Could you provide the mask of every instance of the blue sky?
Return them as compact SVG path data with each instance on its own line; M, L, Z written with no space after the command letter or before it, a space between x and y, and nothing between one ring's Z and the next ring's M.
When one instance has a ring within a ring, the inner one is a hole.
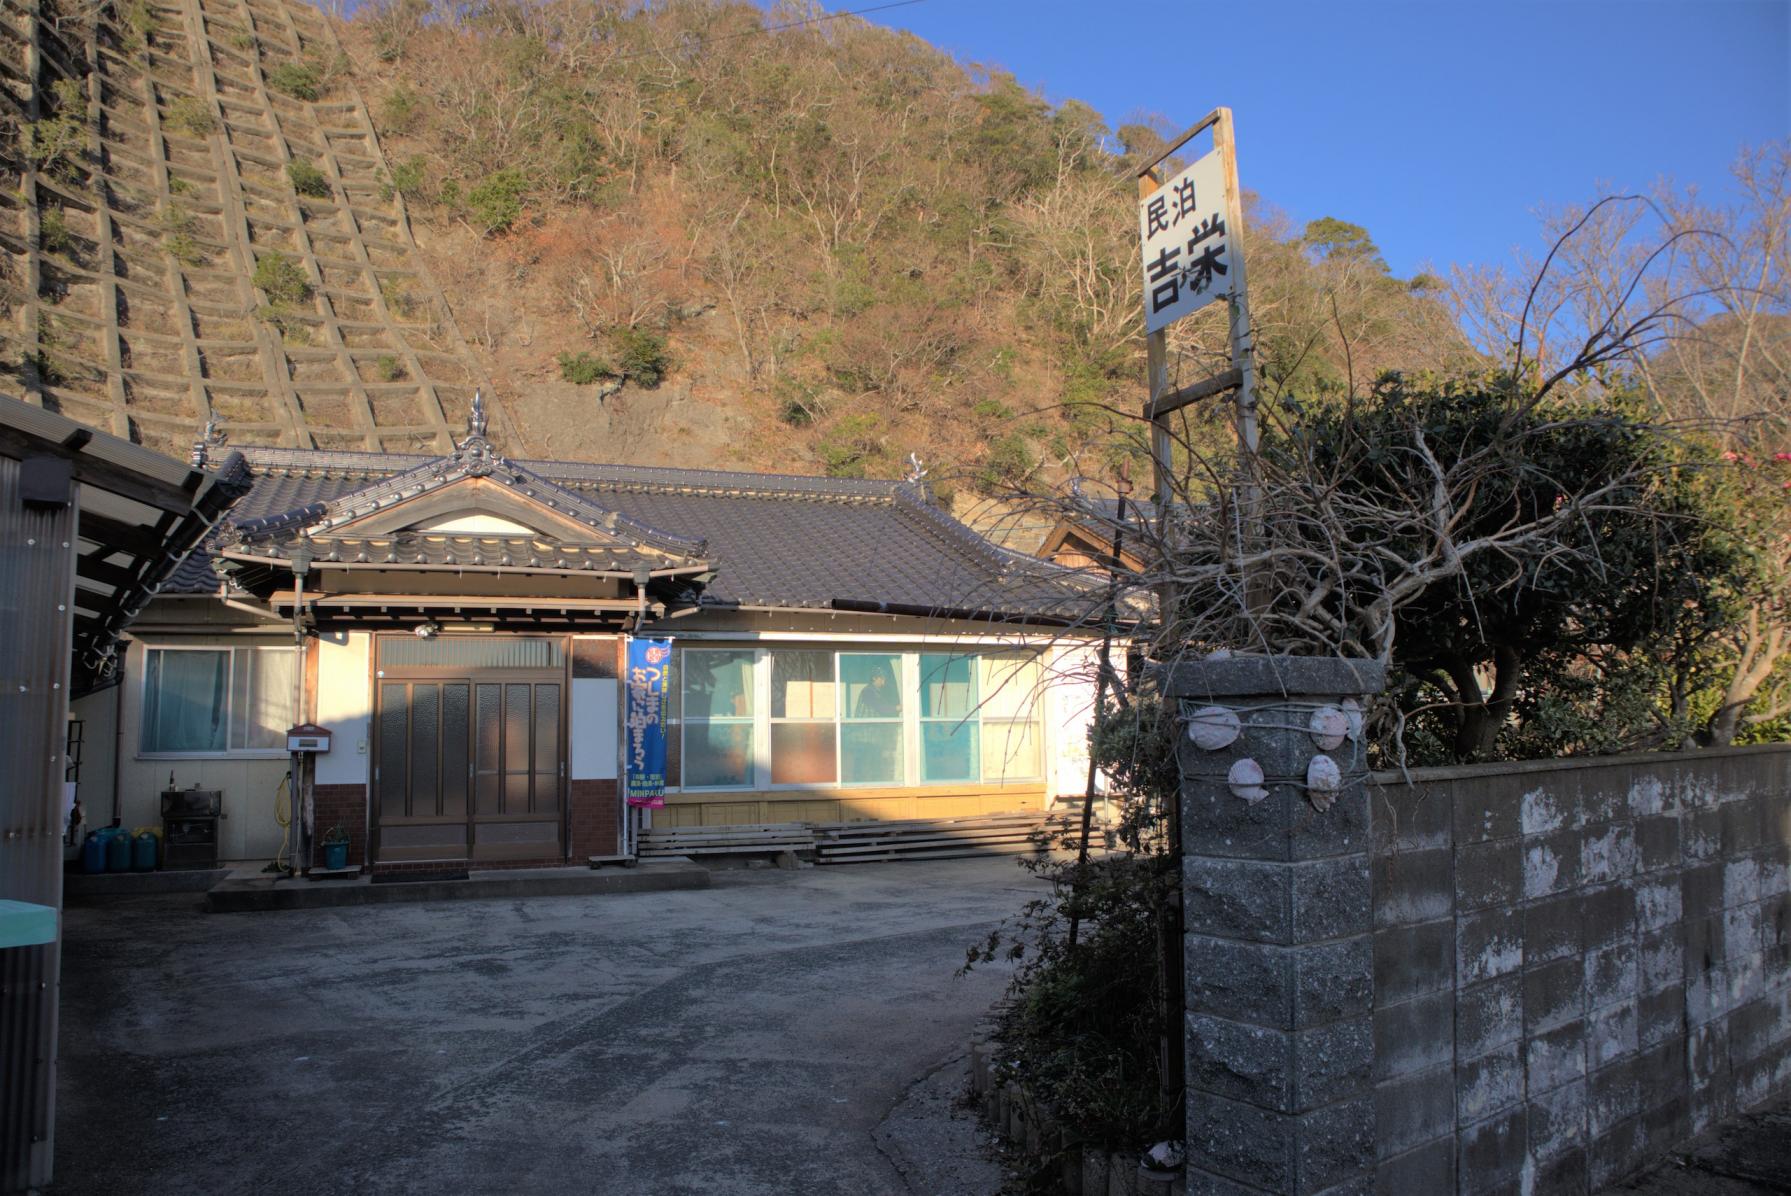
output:
M1329 0L926 0L863 18L914 33L965 61L1006 69L1053 101L1081 98L1116 125L1143 113L1159 114L1180 129L1221 103L1235 111L1242 182L1301 222L1327 214L1367 226L1396 274L1409 276L1425 264L1507 262L1514 247L1540 250L1536 208L1592 198L1606 182L1621 190L1645 187L1665 175L1716 196L1728 193L1728 170L1740 147L1791 136L1791 4L1784 0L1433 0L1426 2ZM879 0L826 1L829 11L864 9Z

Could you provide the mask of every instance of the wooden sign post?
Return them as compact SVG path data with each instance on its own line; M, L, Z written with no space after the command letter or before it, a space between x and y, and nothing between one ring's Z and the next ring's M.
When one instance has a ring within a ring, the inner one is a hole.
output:
M1140 226L1143 245L1148 397L1142 413L1150 421L1158 518L1163 521L1174 499L1173 442L1166 420L1173 412L1224 392L1233 391L1240 474L1239 503L1241 551L1247 553L1259 542L1260 508L1256 464L1260 435L1256 404L1244 244L1244 221L1231 110L1220 106L1177 138L1139 172ZM1230 369L1172 392L1168 387L1167 325L1222 297L1229 302ZM1209 127L1213 130L1214 150L1171 179L1165 180L1159 168L1168 157ZM1220 196L1211 195L1216 181Z

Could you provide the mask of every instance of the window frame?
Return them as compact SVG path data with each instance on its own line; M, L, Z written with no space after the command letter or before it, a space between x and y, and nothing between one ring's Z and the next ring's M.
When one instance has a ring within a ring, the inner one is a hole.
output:
M238 652L283 652L293 659L294 667L302 667L295 647L289 644L267 643L233 644L179 644L143 643L143 664L138 682L137 731L134 758L140 760L205 759L239 759L260 760L287 759L290 754L283 745L271 748L229 747L236 735L241 714L236 708ZM150 690L150 654L161 652L196 652L223 653L228 657L224 685L224 736L226 747L218 751L195 750L151 750L144 747L147 733Z
M723 645L714 647L678 648L674 655L679 696L679 792L714 793L736 793L762 791L766 786L759 782L769 774L768 744L763 741L769 737L768 724L769 671L764 650L753 646L737 647ZM683 688L691 675L683 657L689 652L746 655L749 659L746 691L751 695L752 707L749 715L692 718ZM688 730L693 725L747 726L751 732L745 781L729 785L690 785L687 780L692 758L688 743Z
M886 789L948 790L955 787L1029 787L1049 784L1051 765L1048 701L1043 691L1031 702L1033 732L1038 750L1037 776L990 779L982 751L982 672L985 657L1029 653L1034 656L1041 684L1050 674L1047 648L1027 645L982 645L969 650L945 644L886 645L871 641L847 646L838 642L778 641L774 643L732 643L703 640L676 644L672 667L676 687L678 784L667 783L668 792L706 795L759 793L832 792ZM773 782L773 726L794 723L824 724L825 720L773 718L773 655L778 652L823 651L830 655L835 688L833 782ZM683 657L691 651L748 654L752 716L690 719L683 689L688 673ZM686 732L691 723L751 726L752 730L751 758L744 783L728 785L693 785L686 783L691 757ZM847 719L847 697L841 659L855 654L893 658L902 703L899 719ZM888 781L845 781L843 730L850 724L899 726L901 777ZM964 716L921 719L922 656L940 656L969 660L977 700ZM927 723L965 723L975 745L977 767L973 778L958 780L924 779L922 729ZM1011 726L1025 720L1002 717L993 721Z

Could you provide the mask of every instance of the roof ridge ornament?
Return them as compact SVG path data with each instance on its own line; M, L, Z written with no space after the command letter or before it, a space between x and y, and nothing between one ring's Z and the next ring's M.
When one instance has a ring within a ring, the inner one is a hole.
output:
M452 460L471 476L482 477L492 474L504 461L486 437L488 422L481 389L476 389L467 421L467 435L455 448Z

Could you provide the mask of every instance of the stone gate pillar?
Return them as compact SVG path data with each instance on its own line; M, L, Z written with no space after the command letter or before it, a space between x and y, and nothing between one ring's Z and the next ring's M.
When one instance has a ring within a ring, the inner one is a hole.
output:
M1237 656L1178 665L1164 673L1165 694L1178 701L1185 730L1179 749L1184 880L1188 1192L1296 1194L1368 1192L1373 1184L1375 1120L1371 1091L1373 966L1369 864L1370 834L1360 709L1385 681L1380 664L1331 658Z

